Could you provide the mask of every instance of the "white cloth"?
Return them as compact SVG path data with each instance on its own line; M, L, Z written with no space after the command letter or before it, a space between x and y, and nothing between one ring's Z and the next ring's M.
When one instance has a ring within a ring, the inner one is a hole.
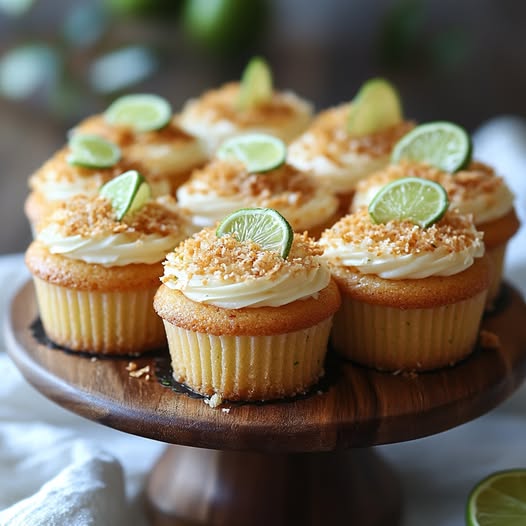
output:
M0 352L0 512L1 526L109 526L132 525L145 526L147 522L141 507L141 493L145 478L164 446L160 443L120 432L81 418L50 402L27 384L5 354ZM463 523L464 508L470 488L483 477L496 470L526 466L526 385L497 409L474 421L431 437L377 448L398 472L403 487L405 512L403 526L456 526ZM522 222L526 225L526 120L501 118L489 123L475 135L476 157L496 166L517 195L517 208ZM9 296L28 276L20 255L0 257L0 289L4 292L0 304L0 316L4 319ZM526 228L522 228L511 243L505 277L526 295Z

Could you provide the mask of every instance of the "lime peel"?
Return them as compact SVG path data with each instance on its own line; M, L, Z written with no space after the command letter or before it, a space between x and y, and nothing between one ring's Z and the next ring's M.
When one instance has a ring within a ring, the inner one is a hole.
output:
M260 57L253 57L247 65L242 75L240 85L237 101L237 106L239 110L244 111L263 103L271 99L273 94L273 87L272 74L270 68L265 60Z
M423 228L430 226L440 220L447 211L449 204L447 192L441 185L435 182L415 177L398 179L384 186L375 196L369 205L368 209L371 219L376 223L386 223L391 220L407 220Z
M117 220L122 220L125 215L129 215L141 209L144 205L151 197L151 190L150 186L142 175L138 172L134 170L130 170L109 181L99 189L99 194L110 200L116 216Z
M248 134L238 135L224 141L217 151L217 157L224 160L235 159L241 162L247 169L251 173L255 173L266 172L277 168L286 162L287 148L284 142L280 139L272 135L261 133L246 133Z
M275 209L267 208L244 208L236 211L225 218L219 225L216 231L216 236L221 237L226 234L232 234L236 236L239 241L246 241L250 240L260 245L262 249L276 252L286 259L290 251L292 244L294 235L291 227L287 220Z
M362 136L371 134L395 125L402 121L403 116L400 98L397 91L393 85L383 78L373 78L364 83L351 103L347 124L347 130L350 135L357 136Z
M70 164L90 168L107 168L115 165L121 159L121 150L116 144L102 137L92 134L81 134L77 133L72 135L68 141L68 146L70 151L66 161Z

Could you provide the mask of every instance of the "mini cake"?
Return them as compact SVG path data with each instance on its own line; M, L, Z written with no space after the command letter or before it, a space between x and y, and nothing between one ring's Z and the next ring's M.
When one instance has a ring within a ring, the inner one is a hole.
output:
M72 350L111 355L122 354L136 354L162 346L165 342L164 330L152 307L152 302L162 271L162 261L167 253L187 235L184 224L175 209L174 198L160 198L146 202L142 208L117 220L111 201L99 195L91 197L77 195L61 205L45 219L37 238L26 251L26 263L34 279L40 315L47 336L55 343Z
M404 121L365 135L355 135L349 132L347 125L351 103L346 103L324 111L318 115L310 126L301 136L291 143L288 152L288 162L297 169L312 175L321 183L327 186L340 195L342 200L342 207L347 208L357 182L388 164L393 146L415 125L411 122Z
M38 229L38 224L61 203L78 194L91 195L96 195L101 186L109 180L126 171L127 166L122 160L109 167L99 167L101 168L79 166L68 161L71 149L67 146L60 150L31 176L29 180L29 186L31 191L26 200L24 210L35 234Z
M187 131L202 139L207 145L208 152L211 156L224 140L237 134L252 131L269 133L287 142L291 141L306 129L312 118L312 105L292 92L288 91L278 91L273 88L269 69L263 62L254 60L247 66L241 82L229 82L218 88L206 92L196 99L188 100L179 116L179 123ZM251 89L255 94L244 104L244 93Z
M330 190L317 184L316 180L308 175L301 173L289 165L285 164L263 173L251 173L244 164L234 159L215 159L203 168L194 172L189 180L177 190L177 200L183 211L189 215L191 223L197 228L214 225L225 216L239 208L250 207L265 207L277 209L288 221L296 232L308 230L311 236L316 237L327 227L333 224L337 217L338 207L338 200Z
M252 241L240 241L235 233L218 237L213 229L204 229L182 243L167 256L162 284L155 297L154 308L163 320L166 329L175 379L204 395L214 395L231 400L267 400L290 396L307 391L321 377L333 315L340 305L340 296L327 268L319 259L320 249L305 235L295 234L289 254L285 257Z
M492 262L492 278L487 298L487 306L491 307L500 289L506 245L508 241L519 228L519 222L513 206L513 195L503 179L495 174L494 170L489 166L473 160L466 168L454 173L448 173L426 164L407 161L403 161L398 164L392 165L360 182L357 187L350 210L355 211L362 206L367 206L379 190L389 182L406 177L420 177L437 182L443 186L447 191L451 207L464 214L471 214L477 229L483 233L486 250Z
M176 118L170 114L166 123L159 128L153 129L144 129L133 122L133 118L120 120L112 117L113 113L112 108L135 97L142 97L138 95L124 97L115 101L104 114L92 116L84 120L74 128L73 133L94 134L99 135L115 143L121 148L123 158L130 167L137 170L143 174L152 186L155 195L172 194L178 186L187 179L194 168L201 166L207 161L207 155L201 141L179 126Z
M482 234L477 231L468 217L450 209L440 221L425 229L407 220L396 220L375 224L364 207L355 213L346 216L323 234L320 243L343 298L342 307L336 315L331 340L336 351L353 361L382 370L393 371L423 371L454 364L471 353L476 343L488 287L490 267L484 252Z

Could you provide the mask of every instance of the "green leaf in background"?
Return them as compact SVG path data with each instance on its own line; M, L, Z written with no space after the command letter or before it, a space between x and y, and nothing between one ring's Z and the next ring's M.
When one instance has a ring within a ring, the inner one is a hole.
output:
M26 13L32 6L34 4L34 0L0 0L0 11L4 12L10 16L20 16Z
M12 99L23 99L32 95L40 88L53 85L56 81L59 68L59 60L55 50L43 44L31 44L14 48L3 55L0 61L0 94Z

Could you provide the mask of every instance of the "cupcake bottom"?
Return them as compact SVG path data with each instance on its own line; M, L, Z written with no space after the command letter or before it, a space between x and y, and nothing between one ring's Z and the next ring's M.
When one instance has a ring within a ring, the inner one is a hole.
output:
M197 332L179 327L163 319L168 340L175 380L183 383L192 389L204 395L218 394L229 400L267 400L281 398L303 393L323 375L323 365L327 349L327 343L332 322L332 316L311 327L284 334L252 336L244 335L228 335L218 336Z
M55 343L72 350L111 355L132 355L157 348L167 343L162 324L152 308L153 299L157 286L140 290L119 290L106 292L94 290L89 291L72 289L47 282L35 276L34 280L41 320L47 336Z
M335 316L334 328L331 338L334 348L343 356L357 362L380 370L393 371L403 370L420 371L434 369L454 364L469 355L473 349L477 340L479 326L487 293L483 291L472 298L452 304L425 309L400 309L393 307L363 303L344 296L341 309Z

